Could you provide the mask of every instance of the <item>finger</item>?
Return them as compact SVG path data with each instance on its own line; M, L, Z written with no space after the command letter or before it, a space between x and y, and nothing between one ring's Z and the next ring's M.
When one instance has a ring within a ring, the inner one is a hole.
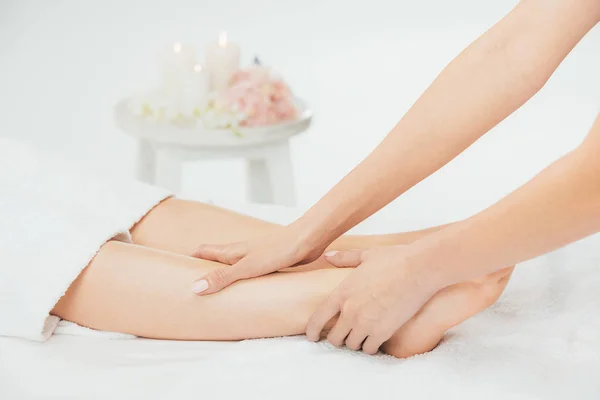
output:
M367 337L367 333L359 329L355 328L350 333L346 339L345 343L348 348L355 351L360 350L364 342Z
M335 292L329 296L326 301L321 304L309 319L306 330L306 334L309 341L318 341L320 337L320 334L324 328L325 324L340 312L340 305Z
M240 268L234 266L226 268L221 268L213 271L205 275L199 280L195 281L192 285L192 291L197 295L203 295L215 293L230 285L240 279L243 279L243 269L240 274Z
M345 251L330 251L325 253L325 259L331 264L336 267L357 267L362 261L363 250L347 250Z
M202 245L198 246L192 255L192 257L213 261L215 261L231 265L239 261L245 254L244 248L237 244L232 244L220 245L215 244L211 245Z
M393 332L389 334L385 333L381 333L377 333L371 334L367 337L362 346L362 349L364 353L373 355L377 353L380 347L385 341L389 340L393 333Z
M350 332L352 328L350 323L347 318L342 315L334 325L327 337L328 342L337 347L341 346Z

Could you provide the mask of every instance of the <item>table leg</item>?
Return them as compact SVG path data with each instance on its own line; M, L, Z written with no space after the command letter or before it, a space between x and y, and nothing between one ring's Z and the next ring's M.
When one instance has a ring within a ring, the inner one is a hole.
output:
M171 191L176 194L181 191L182 181L182 163L177 154L163 149L157 152L156 184Z
M141 181L146 183L153 184L155 183L156 165L156 154L150 142L143 139L138 139L138 145L136 167L136 178Z
M247 197L250 202L261 203L273 203L273 198L267 167L266 159L248 159L246 168L247 178Z
M266 167L268 172L269 180L271 184L271 190L274 204L290 206L296 206L294 176L290 153L289 142L286 142L278 144L269 149L266 155Z

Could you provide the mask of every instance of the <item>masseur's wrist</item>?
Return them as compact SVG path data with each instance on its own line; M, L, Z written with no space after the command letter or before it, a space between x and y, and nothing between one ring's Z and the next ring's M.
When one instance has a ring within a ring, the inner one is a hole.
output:
M311 252L316 249L325 249L337 237L332 237L331 231L327 229L317 220L306 215L304 215L289 225L289 228L293 230L301 251Z
M417 285L425 291L434 293L454 283L452 277L447 268L444 268L443 262L431 252L434 250L428 246L423 246L420 240L408 245L403 246L406 250L404 254L404 267L408 269L410 275L414 280Z
M326 247L352 227L351 216L360 208L360 204L356 204L349 205L339 201L328 201L324 198L319 201L295 222L308 237L307 241L317 247Z

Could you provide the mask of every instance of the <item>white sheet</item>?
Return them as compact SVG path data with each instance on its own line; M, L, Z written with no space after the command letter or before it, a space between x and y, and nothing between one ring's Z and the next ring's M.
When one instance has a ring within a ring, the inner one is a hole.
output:
M451 331L444 342L433 352L406 360L398 360L385 356L372 357L333 348L323 343L313 344L301 337L245 341L236 343L155 341L140 339L122 340L64 335L55 335L44 344L10 338L0 338L0 399L26 398L47 399L57 398L98 399L114 398L175 399L213 399L330 398L461 399L599 399L600 392L600 242L596 236L553 254L522 264L516 271L504 295L495 306ZM279 207L238 207L255 215L284 222L292 219L297 212ZM368 224L369 230L389 230L418 227L422 222L400 223L374 220Z

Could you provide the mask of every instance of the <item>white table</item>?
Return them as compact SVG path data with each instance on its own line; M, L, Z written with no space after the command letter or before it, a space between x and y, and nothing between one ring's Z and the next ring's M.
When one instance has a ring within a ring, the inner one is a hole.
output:
M182 126L164 123L158 123L133 115L129 110L126 99L115 105L115 122L120 129L138 140L137 178L144 182L164 187L176 193L181 190L182 170L182 162L237 157L247 159L248 199L253 202L295 206L294 177L290 155L289 138L305 130L311 125L312 113L303 102L297 101L300 112L298 120L266 127L254 128L241 128L238 136L229 130L209 130L195 126Z

